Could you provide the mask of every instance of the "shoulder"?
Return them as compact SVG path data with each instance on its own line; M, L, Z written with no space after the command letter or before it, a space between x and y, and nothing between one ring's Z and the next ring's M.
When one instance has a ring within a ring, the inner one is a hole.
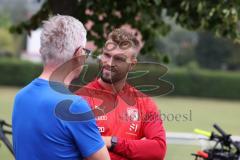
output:
M75 91L74 94L81 96L89 96L95 93L92 93L99 88L97 84L96 80L95 80L91 82Z
M136 99L138 102L138 104L142 106L146 112L154 112L158 111L158 107L154 100L153 99L153 98L142 92L137 89L136 88L129 85L129 91L133 93L136 98Z
M67 101L69 106L69 111L74 114L80 114L88 112L91 112L91 109L89 105L86 100L81 97L82 96L72 95L68 95L70 96L66 96L62 97L62 100L66 102L67 105Z
M93 116L92 111L87 101L80 96L73 94L66 95L64 94L58 94L51 99L53 99L52 103L56 105L54 105L54 112L57 117L61 120L70 122L83 121L87 121L93 119Z
M129 93L131 93L136 97L138 101L140 101L145 104L155 104L154 100L148 95L140 91L134 87L128 84L126 85L128 85L127 88L129 89L127 89Z
M15 96L14 101L15 104L19 102L24 99L31 101L34 101L35 99L33 92L35 90L35 86L33 84L33 80L32 82L22 88L17 92Z

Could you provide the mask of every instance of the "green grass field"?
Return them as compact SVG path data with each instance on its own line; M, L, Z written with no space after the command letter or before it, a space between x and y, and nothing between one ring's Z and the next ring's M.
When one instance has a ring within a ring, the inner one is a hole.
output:
M235 135L240 135L240 115L239 117L240 109L240 101L234 101L214 99L195 98L189 97L155 97L154 99L157 103L161 111L163 119L164 118L165 127L168 132L192 132L195 127L211 131L213 123L218 123L222 128L231 133ZM0 87L0 119L3 119L11 123L11 116L13 101L15 95L19 88L11 87ZM190 153L195 151L201 147L196 146L178 145L174 145L170 144L172 145L168 145L168 150L166 160L190 160L194 158L190 156ZM13 160L13 157L11 155L3 145L1 145L0 150L0 160Z
M16 93L19 89L20 88L10 87L2 87L1 85L0 90L0 95L1 93L0 100L0 119L3 119L9 123L11 123L11 115L12 109L14 98L14 97ZM10 152L7 149L0 140L0 160L12 160L14 159ZM11 139L10 135L9 138Z
M191 118L193 119L186 121L179 121L173 120L172 122L171 116L169 119L165 119L164 123L165 127L168 132L192 132L194 128L198 128L210 131L213 129L212 126L213 123L217 123L226 131L234 135L240 135L240 115L239 117L240 111L240 101L235 101L210 99L186 97L159 97L155 99L162 113L165 113L165 115L175 115L176 116L177 114L184 115L184 114L189 115L191 110L192 115ZM189 154L195 152L201 148L200 146L176 145L168 145L168 148L166 160L188 160L195 159Z

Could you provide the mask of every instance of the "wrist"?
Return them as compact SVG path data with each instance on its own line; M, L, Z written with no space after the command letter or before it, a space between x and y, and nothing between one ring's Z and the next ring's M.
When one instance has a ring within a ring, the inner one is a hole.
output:
M111 143L109 150L109 151L113 151L118 142L118 138L116 136L112 136L111 139L110 143L111 141L110 145Z

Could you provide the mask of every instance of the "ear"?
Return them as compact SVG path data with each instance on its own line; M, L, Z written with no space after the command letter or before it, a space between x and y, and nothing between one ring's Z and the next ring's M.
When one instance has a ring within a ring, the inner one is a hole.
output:
M81 47L77 48L73 55L73 57L77 57L81 56L83 51Z
M130 70L134 70L133 69L136 65L137 64L137 60L138 59L134 58L130 61L132 62L130 65Z
M73 55L73 59L77 62L78 62L82 61L84 57L82 56L83 54L82 55L83 51L83 50L80 46L78 49L77 48ZM84 60L85 62L85 59Z

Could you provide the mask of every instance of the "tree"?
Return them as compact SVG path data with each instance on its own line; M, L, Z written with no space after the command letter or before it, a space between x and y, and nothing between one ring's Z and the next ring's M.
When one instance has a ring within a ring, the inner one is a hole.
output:
M9 33L7 28L12 24L10 20L9 21L9 16L5 14L5 15L0 11L1 15L0 13L0 38L1 36L0 43L0 56L10 56L12 52L16 51L15 50L13 43L14 45L14 39L13 35L12 35Z
M49 15L58 14L62 14L71 15L81 20L85 24L90 21L94 22L93 27L89 28L88 40L93 40L99 48L103 45L104 41L102 40L109 31L124 24L130 24L133 28L137 28L141 33L145 43L142 53L154 53L155 48L154 46L156 38L160 34L164 35L171 29L169 25L165 23L162 17L162 12L166 10L166 15L175 19L176 23L185 28L191 30L209 31L217 36L221 36L233 39L239 39L239 30L237 29L238 15L240 12L240 1L230 0L181 0L183 1L175 0L130 0L128 1L112 0L46 0L41 9L28 21L20 23L19 25L11 28L11 31L21 33L24 29L28 31L32 29L35 29L41 24L42 20L47 19Z
M201 67L211 69L227 69L228 65L228 59L231 58L233 52L233 48L232 43L228 40L220 38L216 38L211 35L212 34L206 33L199 33L199 41L195 49L196 57L197 61Z
M194 52L195 54L195 47L198 41L198 38L197 33L188 31L181 28L173 27L170 33L166 36L164 37L160 37L158 43L157 41L158 46L157 47L160 53L167 53L171 60L171 63L174 65L182 66L186 65L195 59Z
M240 51L240 45L238 44L233 44L232 51L232 53L230 57L228 57L230 58L226 60L228 65L227 68L229 70L240 70L240 53L239 55Z

